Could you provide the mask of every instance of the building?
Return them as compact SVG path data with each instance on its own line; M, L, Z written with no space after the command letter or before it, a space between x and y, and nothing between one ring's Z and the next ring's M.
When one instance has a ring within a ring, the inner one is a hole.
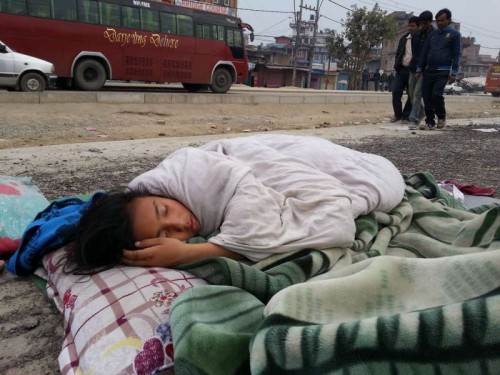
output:
M462 42L463 48L461 60L461 65L459 73L461 77L465 78L472 77L485 77L489 64L490 64L496 61L496 59L488 55L484 55L480 54L480 45L475 44L475 39L470 37L463 37Z
M160 0L167 3L168 3L186 7L209 11L211 12L230 15L233 16L237 16L238 0L175 0Z
M336 83L337 71L336 59L330 56L327 47L327 39L331 34L330 29L320 30L314 35L316 24L314 15L310 15L309 20L300 22L300 30L296 22L289 23L292 30L292 43L297 42L297 47L296 56L291 55L291 65L297 58L297 67L308 69L311 62L312 71L310 87L320 89L331 89L338 88ZM300 85L302 87L306 86L304 80Z
M376 55L372 56L371 63L368 68L370 72L381 69L388 73L394 70L394 66L398 44L401 37L408 32L408 21L413 15L413 13L407 13L403 11L397 11L389 14L388 17L393 17L397 24L397 36L393 39L384 41L382 47L379 51L379 65L377 68L376 59L377 61Z

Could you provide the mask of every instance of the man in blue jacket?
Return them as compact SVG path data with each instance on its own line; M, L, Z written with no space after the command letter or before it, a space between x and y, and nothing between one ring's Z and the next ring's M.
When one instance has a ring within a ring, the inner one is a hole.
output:
M437 116L437 128L440 129L444 127L446 122L446 111L443 93L445 87L448 82L454 82L459 68L462 47L461 42L461 34L450 26L452 17L450 9L444 8L437 12L435 18L438 29L431 32L425 41L417 67L415 79L419 79L423 72L422 93L424 102L426 117L426 124L421 126L421 129L427 129L432 130L436 127L435 116Z

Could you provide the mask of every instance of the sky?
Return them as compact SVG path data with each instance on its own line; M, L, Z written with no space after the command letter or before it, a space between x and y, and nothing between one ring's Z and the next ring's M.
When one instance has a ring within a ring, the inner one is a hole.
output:
M461 30L462 36L476 37L476 43L481 45L480 53L497 57L500 46L500 0L404 0L400 1L390 0L320 0L320 10L319 29L327 28L342 31L342 20L346 18L346 8L350 9L355 3L358 7L366 7L371 10L377 1L381 9L389 13L397 11L413 12L416 16L425 10L429 10L434 14L439 10L446 7L451 10L453 20L461 23ZM254 28L256 37L253 44L268 43L274 42L273 36L293 35L289 25L293 20L294 5L297 12L301 0L238 0L238 15L244 22L249 24ZM305 6L316 7L318 0L303 0ZM312 12L304 9L302 20L308 20Z

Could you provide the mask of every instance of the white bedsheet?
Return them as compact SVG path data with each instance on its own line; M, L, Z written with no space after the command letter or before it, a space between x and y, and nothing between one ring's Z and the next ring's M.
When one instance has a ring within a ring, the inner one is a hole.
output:
M200 235L205 236L216 230L221 231L209 240L256 262L274 253L280 253L308 248L350 247L354 238L355 231L354 218L374 210L389 211L403 199L404 183L401 175L391 162L379 156L357 152L319 138L270 134L210 142L201 148L184 148L173 153L155 168L134 179L129 185L131 189L144 191L178 200L188 207L199 220L201 225Z

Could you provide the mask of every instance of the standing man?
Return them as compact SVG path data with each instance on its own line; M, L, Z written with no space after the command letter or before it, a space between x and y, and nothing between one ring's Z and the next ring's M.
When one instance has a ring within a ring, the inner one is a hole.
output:
M401 121L401 123L409 123L408 118L411 112L411 94L408 89L410 70L410 64L413 56L412 51L412 32L417 30L419 24L418 17L412 15L408 22L408 27L409 31L400 38L397 49L394 68L396 72L395 78L393 83L392 100L394 115L391 119L391 122ZM402 97L405 89L407 90L408 96L404 109L402 107Z
M422 92L424 102L426 118L426 124L419 128L432 130L436 127L435 116L437 116L437 128L441 129L445 126L446 120L446 115L445 104L443 95L445 86L448 82L454 82L459 68L462 47L461 42L461 34L450 26L452 15L449 9L446 8L439 10L435 17L438 29L430 32L423 46L422 52L418 63L415 78L418 80L423 73Z
M386 89L386 85L388 77L384 70L381 75L380 78L380 89L383 93Z
M393 72L391 70L391 72L388 77L387 82L387 91L393 92L392 91L392 87L394 80L395 77Z
M368 82L369 84L370 75L367 69L364 69L362 72L362 89L363 91L367 91L368 89Z
M413 57L410 65L409 88L412 100L412 109L409 118L410 125L409 126L409 130L414 130L418 128L420 121L425 115L422 103L422 79L416 79L416 72L417 66L421 53L424 44L430 31L432 31L432 23L433 17L432 12L426 10L419 15L419 30L413 32L412 37L412 49Z
M374 90L377 91L378 91L380 82L380 72L377 70L376 70L373 76L374 86L375 84Z

